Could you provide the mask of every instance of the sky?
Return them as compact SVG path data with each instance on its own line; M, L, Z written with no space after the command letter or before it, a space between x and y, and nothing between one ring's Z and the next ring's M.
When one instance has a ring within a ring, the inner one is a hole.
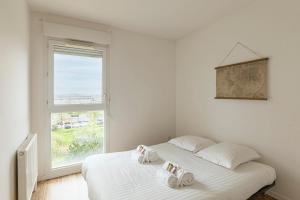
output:
M102 62L102 58L98 57L98 58L94 57L78 56L55 53L54 56L54 96L70 95L87 96L102 96Z

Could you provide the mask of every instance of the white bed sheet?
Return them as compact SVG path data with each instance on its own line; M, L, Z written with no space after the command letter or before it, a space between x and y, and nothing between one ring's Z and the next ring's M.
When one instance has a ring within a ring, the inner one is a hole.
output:
M196 182L191 186L175 189L170 188L162 183L156 176L156 171L161 168L162 162L154 163L146 165L142 165L131 159L131 151L96 155L88 157L83 164L82 173L88 185L89 196L90 200L183 200L246 200L252 195L264 186L272 184L276 178L275 170L271 167L257 162L249 162L238 167L234 170L230 170L214 164L195 156L190 152L186 151L167 143L151 146L156 149L161 159L172 161L177 163L184 168L193 172Z

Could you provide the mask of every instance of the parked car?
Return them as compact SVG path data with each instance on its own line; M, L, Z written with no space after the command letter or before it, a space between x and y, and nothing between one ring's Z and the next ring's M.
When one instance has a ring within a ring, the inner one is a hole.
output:
M97 118L97 125L103 126L104 124L104 119L102 118Z
M64 129L68 129L72 128L72 126L70 122L65 122L64 125Z

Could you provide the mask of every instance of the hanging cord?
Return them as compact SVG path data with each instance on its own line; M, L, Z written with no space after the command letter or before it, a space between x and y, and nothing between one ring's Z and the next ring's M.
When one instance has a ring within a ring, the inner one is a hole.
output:
M244 44L240 42L237 42L233 47L224 58L220 63L218 66L221 66L232 53L238 45L242 46L243 47L254 54L255 55L260 58L263 58L263 56L253 50Z

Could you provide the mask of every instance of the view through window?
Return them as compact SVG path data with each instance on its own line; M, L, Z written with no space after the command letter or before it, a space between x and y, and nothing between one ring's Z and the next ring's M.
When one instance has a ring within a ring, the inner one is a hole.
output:
M51 117L52 145L52 166L55 167L65 166L66 165L79 162L89 155L103 152L104 128L104 115L103 111L94 111L90 112L76 112L56 113L52 113Z
M58 50L53 49L53 89L52 93L53 99L53 108L56 108L55 112L51 112L51 144L52 168L66 166L80 162L89 155L103 152L104 140L104 112L102 104L103 89L102 66L103 62L101 52L98 54L94 52L90 55L87 51L79 52L69 48L61 50L61 46ZM91 105L94 108L91 110Z
M102 57L92 57L76 55L70 55L57 52L54 55L54 104L57 105L80 104L98 104L102 102Z

